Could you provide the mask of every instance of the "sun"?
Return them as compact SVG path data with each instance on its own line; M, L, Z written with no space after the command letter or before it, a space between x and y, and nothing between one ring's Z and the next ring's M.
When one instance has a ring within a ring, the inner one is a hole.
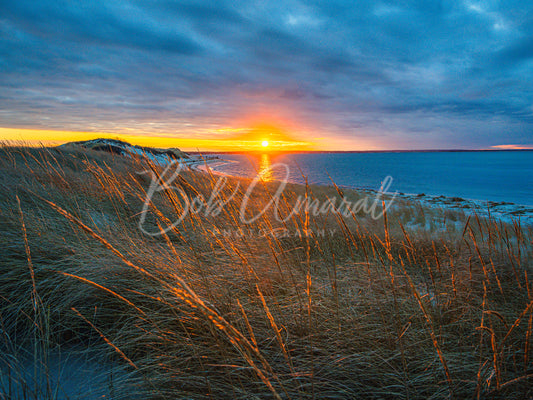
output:
M264 141L263 140L261 144L262 146L263 147L268 147L269 143L269 142L265 140Z

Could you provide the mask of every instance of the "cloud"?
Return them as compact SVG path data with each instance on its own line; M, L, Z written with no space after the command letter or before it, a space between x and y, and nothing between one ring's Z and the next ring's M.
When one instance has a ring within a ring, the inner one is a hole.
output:
M533 59L533 38L529 37L525 38L521 38L515 41L500 50L495 54L495 58L498 63L506 65L520 63L529 61Z
M408 1L401 3L335 0L303 3L298 1L220 1L216 2L115 0L110 2L0 0L0 121L3 126L78 130L97 129L101 130L134 129L147 132L205 132L227 127L247 113L270 113L303 121L317 132L344 140L365 138L377 146L460 147L488 147L507 142L530 144L533 125L532 58L532 5L527 1L493 2L472 2Z

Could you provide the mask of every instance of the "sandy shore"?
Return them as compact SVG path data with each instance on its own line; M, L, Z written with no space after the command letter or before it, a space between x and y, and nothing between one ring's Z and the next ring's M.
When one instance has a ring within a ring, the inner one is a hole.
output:
M507 202L501 202L485 201L466 199L458 197L435 196L425 195L404 195L400 196L410 201L419 202L422 206L441 208L456 210L462 210L466 213L475 212L478 216L495 218L507 222L520 221L520 224L533 225L533 207Z

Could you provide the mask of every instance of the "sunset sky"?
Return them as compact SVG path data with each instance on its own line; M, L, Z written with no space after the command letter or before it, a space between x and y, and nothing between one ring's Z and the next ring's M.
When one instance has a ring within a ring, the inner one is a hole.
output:
M137 144L207 150L251 149L267 140L272 148L287 150L338 150L526 148L533 145L533 3L529 1L412 1L393 2L371 1L154 1L0 0L0 139L53 143L107 136L121 138Z

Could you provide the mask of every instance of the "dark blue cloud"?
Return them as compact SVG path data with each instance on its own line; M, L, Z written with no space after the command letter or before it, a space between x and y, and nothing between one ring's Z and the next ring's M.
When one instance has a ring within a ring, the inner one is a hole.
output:
M533 37L529 37L525 38L521 38L507 46L498 51L495 56L496 60L499 64L508 65L515 65L518 63L525 62L529 61L533 59Z
M505 143L530 144L533 140L533 5L526 1L408 1L400 2L375 1L211 1L66 1L0 0L0 125L75 130L112 130L123 128L170 132L193 126L224 127L237 115L269 106L282 110L297 110L299 120L311 121L318 130L343 138L375 138L377 145L403 147L484 147Z
M167 29L154 21L144 18L143 10L131 7L123 3L119 3L114 7L108 6L113 2L87 2L77 1L37 2L26 0L16 1L4 1L1 5L3 19L17 21L19 26L30 34L52 41L78 42L94 46L121 46L134 49L140 49L154 51L160 50L185 54L194 54L200 51L201 47L187 36L173 29Z

